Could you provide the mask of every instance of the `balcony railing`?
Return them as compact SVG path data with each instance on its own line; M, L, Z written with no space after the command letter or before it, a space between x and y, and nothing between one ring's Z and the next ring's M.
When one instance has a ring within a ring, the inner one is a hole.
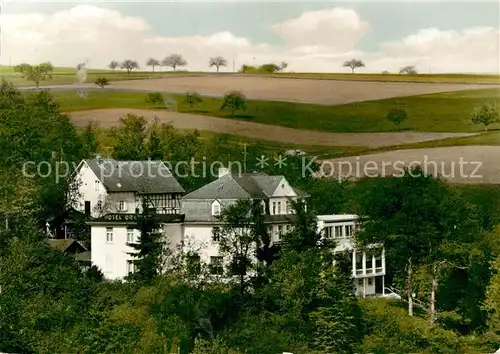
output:
M375 268L368 268L364 269L360 268L356 268L356 274L357 276L364 275L374 275L383 274L383 267L377 267Z

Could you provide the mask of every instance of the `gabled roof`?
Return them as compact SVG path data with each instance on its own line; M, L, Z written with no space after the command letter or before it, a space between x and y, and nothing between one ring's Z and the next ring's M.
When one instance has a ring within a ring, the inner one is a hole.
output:
M79 251L79 253L83 252L88 251L87 248L82 245L79 241L72 239L51 239L47 240L49 244L50 245L57 250L64 252L69 251L69 253L77 253L74 251Z
M108 192L135 192L145 194L178 193L184 193L184 190L174 177L165 164L161 161L122 161L111 159L86 159L84 161L94 173L104 186Z
M272 176L261 173L250 173L248 174L235 175L229 174L225 175L218 179L192 192L183 197L184 200L201 199L261 199L270 198L285 176ZM304 197L308 195L301 191L294 189L298 196Z

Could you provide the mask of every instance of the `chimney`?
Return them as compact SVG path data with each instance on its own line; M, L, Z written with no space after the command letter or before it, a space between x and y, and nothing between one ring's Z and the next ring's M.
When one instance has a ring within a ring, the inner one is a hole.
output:
M97 161L98 164L101 164L102 160L101 156L100 154L96 154L96 157L95 157Z
M230 174L230 170L227 168L221 167L220 169L219 167L218 174L218 178L220 178L226 175Z

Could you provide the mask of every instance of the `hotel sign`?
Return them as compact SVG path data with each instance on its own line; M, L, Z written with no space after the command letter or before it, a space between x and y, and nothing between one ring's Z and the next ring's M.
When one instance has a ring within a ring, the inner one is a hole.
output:
M137 214L107 214L97 220L102 221L137 221Z

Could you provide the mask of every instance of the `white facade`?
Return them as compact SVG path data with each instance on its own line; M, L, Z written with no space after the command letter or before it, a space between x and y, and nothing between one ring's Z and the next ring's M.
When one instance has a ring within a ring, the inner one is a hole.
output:
M130 254L136 251L127 244L139 241L140 234L139 230L133 228L129 225L123 223L103 222L91 223L91 250L92 264L98 266L103 273L105 278L109 280L122 280L130 273L134 271L132 262L135 258ZM169 249L174 249L179 246L183 238L183 225L179 223L168 223L162 224L166 245Z
M90 208L90 216L95 218L102 216L108 213L135 213L137 207L140 211L141 205L141 199L133 192L108 192L98 176L92 170L85 161L82 161L76 174L75 178L78 184L78 189L79 193L78 198L74 206L75 210L86 213L86 209Z
M350 214L342 215L322 215L318 216L318 229L326 237L335 240L337 245L334 251L336 253L348 252L352 265L352 275L355 280L356 293L360 296L368 296L383 295L385 291L385 250L378 245L372 245L364 250L360 250L356 249L354 241L354 234L358 228L357 223L358 216Z
M78 195L73 207L76 210L90 215L91 217L96 218L111 213L134 213L141 212L142 206L142 198L146 197L152 207L156 208L157 213L161 214L165 213L178 214L180 206L180 196L183 191L179 184L179 190L173 189L171 193L158 192L140 193L138 191L124 190L119 190L125 187L123 181L120 176L112 181L112 189L108 189L103 183L103 176L99 176L89 165L86 160L82 160L76 170L74 177L78 187ZM160 176L159 179L164 176L157 174L153 176ZM150 184L155 182L148 181Z
M74 209L82 212L90 211L90 216L95 217L100 216L100 211L98 206L99 202L104 203L104 201L108 200L108 193L98 177L83 160L80 164L76 174L75 179L78 184L78 190L79 194L75 204L73 205Z

